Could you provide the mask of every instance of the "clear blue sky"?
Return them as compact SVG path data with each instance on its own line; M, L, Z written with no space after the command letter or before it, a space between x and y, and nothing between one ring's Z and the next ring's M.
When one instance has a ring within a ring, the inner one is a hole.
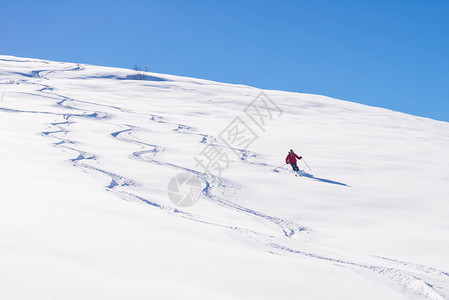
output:
M321 94L337 98L391 109L449 122L449 0L333 1L311 0L305 1L236 1L232 0L214 1L97 1L93 0L65 1L25 1L0 0L0 54L130 68L136 65L150 65L150 71L208 79L223 82L246 84L262 88Z

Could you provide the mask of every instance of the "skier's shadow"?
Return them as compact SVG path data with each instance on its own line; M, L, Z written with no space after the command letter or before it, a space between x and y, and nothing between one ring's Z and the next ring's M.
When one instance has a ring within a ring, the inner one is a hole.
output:
M315 177L314 175L307 173L301 170L298 172L301 176L305 177L318 181L331 184L339 185L343 186L350 187L350 186L344 183L339 182L327 179Z

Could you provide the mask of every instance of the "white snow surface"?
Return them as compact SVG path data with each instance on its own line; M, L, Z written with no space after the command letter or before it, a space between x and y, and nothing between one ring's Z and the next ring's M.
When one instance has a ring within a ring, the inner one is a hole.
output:
M448 123L316 95L267 90L190 78L151 73L143 80L133 80L133 70L5 56L0 58L0 299L449 299L449 127ZM178 207L167 197L167 186L172 176L188 171L199 178L204 188L199 202L189 207ZM259 137L248 147L231 149L219 136L237 116ZM251 122L244 110L263 91L282 111L281 116L275 112L262 129ZM195 159L207 147L223 150L232 161L220 176L208 175ZM300 160L303 177L295 176L288 165L272 171L283 163L290 147L304 157L312 171Z

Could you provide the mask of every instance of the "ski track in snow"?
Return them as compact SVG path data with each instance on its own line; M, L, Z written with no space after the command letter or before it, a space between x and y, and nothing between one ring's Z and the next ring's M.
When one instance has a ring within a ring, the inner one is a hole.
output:
M37 89L34 95L43 96L56 102L52 105L63 109L73 111L73 113L58 113L60 112L23 110L0 107L0 111L11 113L44 114L53 115L62 120L49 124L53 129L42 132L42 136L57 141L52 144L64 151L76 154L74 158L70 160L72 164L86 172L101 174L110 178L110 184L105 188L125 200L136 200L160 209L172 215L183 217L196 222L228 229L240 233L270 253L289 255L299 255L352 269L358 273L373 273L380 278L395 284L398 288L408 295L422 299L449 299L448 293L437 286L442 282L447 286L449 281L449 273L427 266L414 263L400 261L384 257L366 255L366 259L371 261L375 260L378 264L368 264L320 254L318 245L316 253L302 251L282 244L293 237L301 240L302 233L312 232L309 228L288 220L266 214L238 204L214 194L214 187L224 187L228 189L236 189L238 185L224 178L204 173L165 161L158 156L166 150L162 145L153 144L137 139L133 134L141 128L128 124L119 124L111 123L112 116L102 109L113 109L119 112L133 113L128 110L120 107L107 105L75 99L54 92L54 88L41 82L49 80L48 76L57 72L75 72L84 68L80 65L73 65L63 69L37 70L27 75L30 79L22 80L11 80L0 84L34 85ZM278 236L267 235L250 229L212 222L201 216L192 214L173 207L167 206L138 195L129 189L140 187L140 183L132 179L101 167L101 161L96 154L79 148L80 141L75 140L70 137L70 127L82 118L86 118L114 126L120 125L120 130L111 131L110 135L117 141L133 144L139 149L130 154L130 158L144 163L155 164L169 168L192 173L202 180L205 186L203 193L204 197L222 207L258 220L262 224L270 223L279 227L283 234ZM148 115L149 122L153 122L173 127L172 131L180 134L195 135L201 138L198 142L224 147L218 143L215 137L197 132L189 125L172 122L159 115ZM241 154L241 161L252 167L259 167L267 170L275 167L260 160L256 153L241 149L231 149ZM95 111L81 109L82 104L98 107ZM324 180L309 174L308 178L316 180ZM313 242L303 241L309 243L309 246L314 247ZM96 162L95 166L88 162Z

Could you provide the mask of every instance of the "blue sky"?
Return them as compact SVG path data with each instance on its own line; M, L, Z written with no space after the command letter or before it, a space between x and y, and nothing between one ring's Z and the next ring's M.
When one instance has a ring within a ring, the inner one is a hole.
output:
M148 65L153 72L188 76L225 82L245 84L263 88L319 94L446 121L449 121L449 0L336 1L263 1L113 1L28 1L0 0L0 54L130 68L136 65Z

